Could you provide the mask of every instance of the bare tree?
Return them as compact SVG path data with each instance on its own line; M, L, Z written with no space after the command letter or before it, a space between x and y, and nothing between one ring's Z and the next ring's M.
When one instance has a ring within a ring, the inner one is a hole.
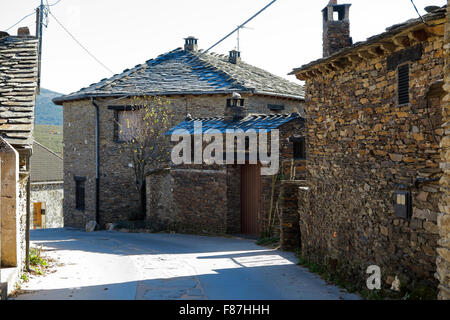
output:
M118 122L119 130L120 152L129 154L131 158L134 171L136 192L138 192L140 201L138 219L145 219L145 181L147 172L151 170L157 170L166 168L170 159L170 145L165 134L170 128L173 121L173 114L169 109L170 101L164 101L160 98L150 97L134 97L131 110L124 111L120 112Z

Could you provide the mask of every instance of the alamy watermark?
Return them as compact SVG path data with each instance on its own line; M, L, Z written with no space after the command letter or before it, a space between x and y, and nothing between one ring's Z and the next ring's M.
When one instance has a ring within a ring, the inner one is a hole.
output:
M173 148L171 154L171 160L175 165L188 164L205 164L209 165L216 164L220 165L245 164L262 164L261 171L261 175L274 175L278 173L279 167L279 130L273 128L270 132L270 143L268 140L269 132L266 130L258 130L250 129L245 131L241 129L228 129L223 133L216 129L209 129L203 132L202 121L194 121L194 130L193 135L188 131L184 129L177 129L171 135L171 142L178 142ZM204 143L208 144L203 148ZM194 142L192 143L192 138L193 136Z
M366 285L369 290L380 290L381 288L381 268L376 265L372 265L367 268L366 273L370 275L366 281Z

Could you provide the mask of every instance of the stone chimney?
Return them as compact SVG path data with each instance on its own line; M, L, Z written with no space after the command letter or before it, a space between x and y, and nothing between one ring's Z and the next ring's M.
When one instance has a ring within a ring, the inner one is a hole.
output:
M198 49L198 39L194 37L190 36L191 37L185 38L185 42L184 49L186 51L197 51Z
M28 27L20 27L19 29L18 27L18 31L17 33L18 37L25 37L30 36L30 32Z
M0 31L0 39L4 38L9 36L10 35L6 32L2 31Z
M248 111L244 104L244 99L242 99L240 94L234 92L231 99L227 99L227 103L224 116L224 120L229 122L242 120L244 118L248 115Z
M322 10L323 14L323 56L326 57L344 48L352 45L352 39L350 36L350 27L349 12L351 4L337 4L337 0L330 0L329 4Z
M241 59L240 56L240 51L234 50L233 50L229 52L229 62L233 64L235 64L239 63Z

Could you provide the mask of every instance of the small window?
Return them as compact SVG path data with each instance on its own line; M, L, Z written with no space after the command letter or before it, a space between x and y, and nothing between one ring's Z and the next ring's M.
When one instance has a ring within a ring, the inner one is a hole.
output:
M285 109L284 105L278 105L272 104L268 104L268 109L273 112L280 112L284 110Z
M409 64L404 64L406 65L399 66L398 69L398 104L400 105L404 105L409 103L410 102L409 91L410 84L409 73Z
M291 140L293 143L293 154L294 160L305 160L306 158L306 149L305 138L303 137L299 138L291 138Z
M75 189L75 202L76 200L75 206L77 210L84 210L85 208L85 182L86 178L82 177L75 177L76 188Z

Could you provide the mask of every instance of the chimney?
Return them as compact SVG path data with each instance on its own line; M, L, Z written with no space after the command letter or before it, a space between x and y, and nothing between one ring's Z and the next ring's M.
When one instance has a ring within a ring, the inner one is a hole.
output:
M0 31L0 39L4 38L9 36L10 35L6 32L2 31Z
M350 27L349 12L351 4L337 4L337 0L330 0L329 4L322 10L323 14L323 57L327 57L344 48L352 45L352 39L350 36Z
M234 92L231 99L227 99L227 103L224 116L224 120L227 121L232 122L241 120L247 116L248 115L248 111L247 109L244 105L244 99L242 99L240 94Z
M234 50L233 50L229 52L229 62L233 64L235 64L239 63L241 59L240 56L240 51Z
M28 27L20 27L19 29L18 27L18 31L17 33L18 37L23 37L30 36L30 32Z
M190 36L191 37L185 38L185 42L184 49L186 51L197 51L198 49L198 39L194 37Z

